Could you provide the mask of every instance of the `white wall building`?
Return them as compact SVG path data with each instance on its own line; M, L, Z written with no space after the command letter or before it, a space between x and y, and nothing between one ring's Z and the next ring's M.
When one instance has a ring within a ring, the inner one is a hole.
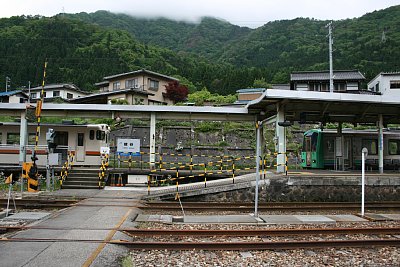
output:
M394 72L388 73L382 72L379 74L373 79L368 83L368 89L374 92L379 93L386 96L395 95L399 95L400 89L400 72Z

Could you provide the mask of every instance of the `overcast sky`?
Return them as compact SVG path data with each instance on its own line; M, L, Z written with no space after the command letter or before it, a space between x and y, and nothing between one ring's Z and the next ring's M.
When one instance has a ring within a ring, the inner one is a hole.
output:
M38 15L51 16L63 12L67 13L92 12L99 10L107 10L113 12L127 13L135 16L146 17L154 17L161 16L179 20L196 21L203 16L211 16L226 20L237 25L246 26L254 28L262 25L270 21L285 19L292 19L298 17L306 17L326 20L330 19L335 20L358 17L370 12L386 8L391 6L400 4L400 0L284 0L2 0L2 6L0 10L0 17L8 17L16 15Z

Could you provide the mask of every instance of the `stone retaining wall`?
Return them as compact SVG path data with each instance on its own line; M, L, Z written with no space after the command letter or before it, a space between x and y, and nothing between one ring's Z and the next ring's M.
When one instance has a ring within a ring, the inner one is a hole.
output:
M361 186L358 177L336 178L332 177L324 178L315 178L299 177L293 178L290 177L286 178L271 178L261 182L259 189L259 203L276 202L356 202L361 201ZM366 178L365 197L365 201L400 201L400 177L390 177L384 178L378 177ZM184 198L185 201L236 202L254 202L254 193L255 187L193 197Z

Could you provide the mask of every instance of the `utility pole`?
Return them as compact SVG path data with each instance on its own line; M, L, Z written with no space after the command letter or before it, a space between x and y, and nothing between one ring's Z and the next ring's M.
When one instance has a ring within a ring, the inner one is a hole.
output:
M6 89L5 87L6 91L7 93L9 88L10 88L10 84L11 80L7 75L6 78Z
M29 80L28 87L28 103L30 103L31 97L31 92L30 94L31 90L31 83Z
M329 47L329 58L330 82L330 92L332 93L334 89L333 78L333 62L332 47L333 43L332 32L332 21L325 26L328 28Z

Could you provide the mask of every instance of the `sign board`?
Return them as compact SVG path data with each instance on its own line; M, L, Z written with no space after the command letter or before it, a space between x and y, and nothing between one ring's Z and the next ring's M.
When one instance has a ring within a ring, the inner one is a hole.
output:
M61 157L59 153L50 153L48 154L49 164L51 166L57 166L61 165Z
M117 153L130 154L139 154L140 152L140 139L128 139L118 138L117 143Z
M145 185L147 185L148 180L148 176L146 175L128 175L128 184Z
M103 155L104 154L110 154L110 148L108 147L101 147L100 149L100 153Z

